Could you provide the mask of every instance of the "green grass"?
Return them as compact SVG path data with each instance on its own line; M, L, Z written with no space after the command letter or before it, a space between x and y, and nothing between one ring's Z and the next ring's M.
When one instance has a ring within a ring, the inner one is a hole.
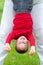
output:
M37 54L36 52L33 56L31 56L29 54L29 50L25 53L24 54L20 54L17 52L16 52L14 44L15 44L15 41L13 41L11 45L11 49L12 47L11 51L10 51L5 59L4 65L39 65L39 58Z
M12 48L10 52L8 54L4 61L4 65L39 65L39 58L37 54L36 52L33 56L31 56L29 54L29 49L25 54L21 54L17 53L14 47L16 46L14 46L15 42L16 41L12 41L11 48ZM0 0L0 20L1 22L2 12L3 12L4 0Z

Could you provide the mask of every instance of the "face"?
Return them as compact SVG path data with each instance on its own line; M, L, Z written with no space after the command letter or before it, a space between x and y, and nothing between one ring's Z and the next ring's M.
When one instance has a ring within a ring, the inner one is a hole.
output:
M28 46L28 42L26 37L24 36L22 36L18 38L16 44L16 49L21 52L24 51L25 52L27 50Z

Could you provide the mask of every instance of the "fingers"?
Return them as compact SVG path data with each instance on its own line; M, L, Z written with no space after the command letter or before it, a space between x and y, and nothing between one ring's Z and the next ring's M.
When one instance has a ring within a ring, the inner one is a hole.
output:
M30 50L29 54L32 55L35 53L35 47L33 45Z
M30 50L29 54L32 55L35 53L35 50Z
M5 47L6 52L7 51L10 51L12 49L9 47Z

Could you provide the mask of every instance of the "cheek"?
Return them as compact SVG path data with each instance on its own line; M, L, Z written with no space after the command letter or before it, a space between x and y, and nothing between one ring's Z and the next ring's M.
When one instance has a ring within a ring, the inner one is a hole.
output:
M20 45L21 44L17 44L18 48Z

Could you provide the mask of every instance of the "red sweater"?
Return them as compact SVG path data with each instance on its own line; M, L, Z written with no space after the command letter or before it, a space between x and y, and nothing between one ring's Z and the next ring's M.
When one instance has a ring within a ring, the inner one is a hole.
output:
M14 21L13 19L14 26L12 31L8 36L6 40L7 41L5 42L10 44L12 42L10 41L14 39L17 40L19 38L17 37L24 36L30 41L30 46L33 46L31 45L35 46L35 41L34 37L32 33L33 27L32 29L33 23L33 22L30 14L28 13L19 13L17 14L16 15Z

